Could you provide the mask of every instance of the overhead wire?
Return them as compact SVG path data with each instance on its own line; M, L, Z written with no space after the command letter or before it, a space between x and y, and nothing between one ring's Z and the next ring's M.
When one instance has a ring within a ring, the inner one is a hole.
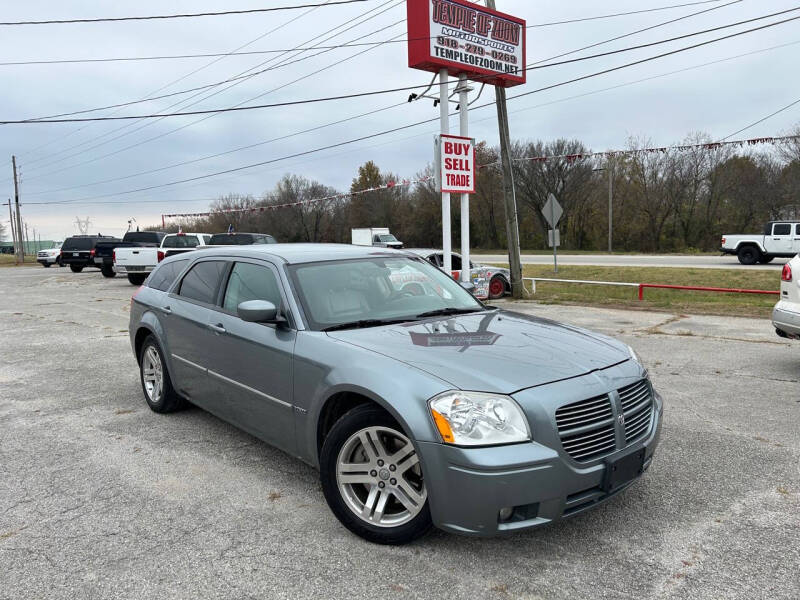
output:
M205 114L214 114L298 105L334 101L379 95L417 89L419 85L408 86L307 99L287 101L269 104L241 106L181 112L99 117L13 120L0 120L0 125L37 124L146 119ZM651 47L732 27L799 10L799 7L768 15L670 38L629 47L553 63L534 65L523 70L527 71L564 65ZM701 45L721 40L800 19L798 16L744 31L728 36L705 42ZM483 77L475 77L478 81ZM484 78L493 77L488 75Z
M33 192L34 195L44 194L53 192L92 186L135 177L195 163L240 151L249 149L277 141L281 141L295 136L319 130L331 126L401 106L406 103L397 103L391 105L343 119L286 135L239 147L234 149L187 161L184 161L164 167L127 175L122 177L109 179L97 182L53 190ZM674 19L646 28L650 29L672 23ZM593 44L594 47L617 39L620 36ZM581 51L583 47L570 52L564 53L558 56L564 56ZM715 8L724 8L735 1ZM686 17L695 15L701 13L692 13Z
M138 142L109 153L60 169L33 177L32 179L38 179L67 170L106 158L127 150L166 136L196 124L214 115L210 115L164 133L158 135ZM333 38L363 24L372 19L377 17L401 4L403 0L388 0L387 2L361 15L362 18L370 13L393 4L383 10L354 23L352 19L315 36L308 41L310 41L326 35L346 25L350 25L347 28L326 38L323 42ZM54 161L38 168L46 168L51 166L112 142L120 138L136 132L142 129L150 123L159 122L160 118L153 121L146 122L136 129L132 131L95 145L81 151ZM293 81L274 88L268 92L255 97L257 98L268 93L271 93L311 76L321 71L346 61L352 57L348 57L321 69L315 72L299 78ZM196 104L213 96L228 90L244 80L239 80L231 85L206 96L196 101L192 105ZM368 35L373 35L397 24L393 23L392 25L374 31ZM268 61L264 62L252 68L257 68L274 60L280 59L282 57L277 57ZM241 104L254 100L250 98L240 103ZM193 98L193 96L178 103L180 104ZM124 126L112 131L119 131L127 126ZM260 72L250 74L253 76L260 74ZM176 107L176 104L171 105ZM281 66L280 64L275 66Z
M289 155L214 172L164 183L98 196L53 202L56 204L69 204L75 202L115 196L122 196L169 187L251 169L307 155L348 145L369 139L403 131L420 125L437 121L440 118L436 117L392 128L372 134L366 135L308 150L293 153ZM689 46L622 65L558 83L546 86L527 92L508 97L510 101L544 91L602 75L628 67L652 61L667 56L690 50L713 42L707 41L702 43ZM490 102L473 107L473 109L493 106L495 102ZM732 35L740 35L745 32L740 32ZM726 36L719 39L726 39L731 36Z
M184 13L161 15L114 17L84 18L67 19L33 20L10 22L0 22L0 26L20 26L66 24L80 24L114 22L139 21L178 19L215 16L224 16L274 12L307 8L314 8L326 6L343 5L365 2L369 0L333 0L319 4L301 4L262 8L194 13Z
M271 28L264 33L235 48L229 53L223 55L193 70L147 94L141 102L152 100L153 96L166 89L193 75L218 63L229 55L249 46L293 23L303 18L317 9L311 8ZM86 125L76 129L60 138L55 139L27 151L23 152L21 156L24 156L62 140L83 130L91 125ZM61 150L29 162L27 164L34 164L92 142L91 139ZM99 136L102 138L109 133Z

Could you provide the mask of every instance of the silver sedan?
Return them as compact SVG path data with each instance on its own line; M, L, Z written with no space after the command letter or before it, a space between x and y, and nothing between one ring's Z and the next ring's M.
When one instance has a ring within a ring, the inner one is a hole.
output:
M350 530L372 542L397 544L413 541L434 526L459 534L492 535L547 524L592 508L633 484L651 464L659 438L663 405L635 353L627 346L603 335L483 305L456 281L420 257L394 250L331 245L271 245L221 248L179 255L161 262L131 300L130 336L146 401L152 410L166 414L191 403L320 469L323 493L334 515Z

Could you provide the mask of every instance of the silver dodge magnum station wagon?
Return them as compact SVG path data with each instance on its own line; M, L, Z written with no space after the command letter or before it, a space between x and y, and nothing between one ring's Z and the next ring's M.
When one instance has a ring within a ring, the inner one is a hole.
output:
M547 524L596 506L631 485L650 466L660 433L663 404L632 348L614 339L574 327L483 305L456 281L417 255L389 249L319 244L230 247L188 253L162 261L131 300L130 333L146 401L152 410L167 414L189 402L318 468L325 499L342 525L373 543L400 544L416 539L434 526L460 534L491 535Z

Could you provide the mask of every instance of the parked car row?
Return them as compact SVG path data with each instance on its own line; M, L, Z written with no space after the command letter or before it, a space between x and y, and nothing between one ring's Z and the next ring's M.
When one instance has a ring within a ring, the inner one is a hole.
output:
M95 235L77 235L68 238L57 248L40 251L37 255L37 261L46 267L56 264L69 267L75 273L81 272L86 268L98 268L105 277L112 278L119 274L126 275L131 285L141 285L149 274L165 257L206 247L219 246L265 244L276 244L276 239L269 234L228 232L217 234L180 232L171 234L156 231L126 232L122 239L111 236Z

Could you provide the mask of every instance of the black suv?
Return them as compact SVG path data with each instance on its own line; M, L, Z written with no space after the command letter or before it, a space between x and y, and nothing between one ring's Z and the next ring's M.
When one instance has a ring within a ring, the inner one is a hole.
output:
M95 246L100 241L120 242L121 240L112 236L104 236L99 235L80 235L67 238L62 245L60 258L62 265L69 266L73 272L81 272L86 266L95 266L94 262Z
M277 242L273 236L267 234L253 233L240 233L226 233L214 234L211 238L209 245L242 245L265 244L275 244Z

